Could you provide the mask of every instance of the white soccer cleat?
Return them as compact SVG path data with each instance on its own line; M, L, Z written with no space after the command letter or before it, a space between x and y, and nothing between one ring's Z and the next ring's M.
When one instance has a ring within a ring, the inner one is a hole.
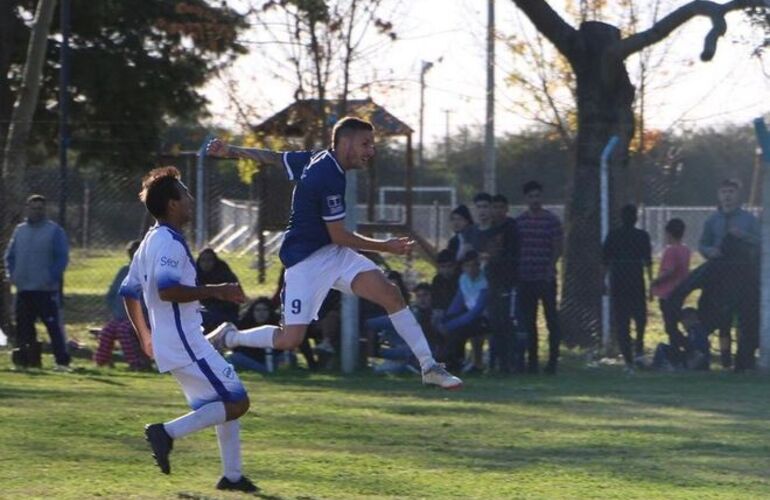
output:
M228 334L231 332L237 333L238 331L234 324L230 322L224 322L208 334L206 338L213 346L216 350L221 351L228 349L227 340Z
M436 385L444 389L451 390L461 389L463 383L461 379L451 374L445 369L445 365L442 363L436 363L422 374L423 384L430 385Z

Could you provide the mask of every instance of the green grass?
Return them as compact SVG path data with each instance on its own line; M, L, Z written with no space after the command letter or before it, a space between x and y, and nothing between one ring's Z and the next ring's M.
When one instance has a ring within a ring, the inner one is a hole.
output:
M529 376L507 379L471 378L463 392L447 393L421 387L415 377L379 378L364 374L348 377L287 371L265 378L250 374L241 375L252 399L252 411L242 419L244 471L262 487L262 498L284 499L425 498L693 498L770 498L767 458L770 453L769 380L758 375L737 376L729 373L622 375L618 368L580 369L572 366L556 377ZM215 434L208 430L178 441L172 456L173 475L165 477L155 470L142 437L142 424L171 418L187 411L181 393L171 376L83 368L71 374L12 372L4 355L0 367L0 498L236 498L213 489L220 470Z

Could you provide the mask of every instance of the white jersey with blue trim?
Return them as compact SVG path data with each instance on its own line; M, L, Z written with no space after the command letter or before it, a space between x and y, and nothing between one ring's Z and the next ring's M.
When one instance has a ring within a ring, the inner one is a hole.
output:
M293 192L291 214L279 255L284 266L288 268L300 262L319 249L332 243L325 223L344 219L346 214L345 199L346 178L345 173L330 150L323 150L318 152L288 152L283 154L283 161L289 179L297 182Z
M179 285L194 287L198 284L195 264L184 237L170 226L162 223L151 228L145 236L133 258L128 273L120 289L120 295L138 299L143 296L149 315L154 356L160 373L186 366L216 352L212 346L205 338L202 331L201 307L198 301L179 303L164 301L158 296L161 290Z

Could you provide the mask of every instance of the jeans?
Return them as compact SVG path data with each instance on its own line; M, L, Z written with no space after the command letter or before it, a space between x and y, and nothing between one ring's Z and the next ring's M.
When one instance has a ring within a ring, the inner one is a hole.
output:
M539 302L542 302L548 331L549 351L549 365L555 366L558 361L561 336L557 306L557 290L556 279L550 280L524 281L519 283L517 296L521 317L521 326L528 335L528 360L530 372L537 372L539 367L538 350L537 311Z
M19 291L16 297L15 310L17 326L17 338L18 346L26 346L36 342L35 320L39 319L43 321L49 336L57 365L69 365L71 358L67 351L65 335L62 326L60 312L60 297L58 292L52 291Z

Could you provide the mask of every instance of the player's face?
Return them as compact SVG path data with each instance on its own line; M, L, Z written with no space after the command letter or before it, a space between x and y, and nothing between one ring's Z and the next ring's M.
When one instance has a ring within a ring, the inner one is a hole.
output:
M346 149L345 153L347 165L351 168L356 169L363 169L368 165L375 156L374 135L372 131L359 131L349 137L345 143Z
M171 200L169 207L172 212L180 225L183 225L191 221L193 217L193 198L188 189L183 183L178 182L177 188L178 188L180 195L180 200Z
M718 193L718 199L720 207L724 210L730 211L736 208L738 204L738 190L731 186L725 186L719 188Z

